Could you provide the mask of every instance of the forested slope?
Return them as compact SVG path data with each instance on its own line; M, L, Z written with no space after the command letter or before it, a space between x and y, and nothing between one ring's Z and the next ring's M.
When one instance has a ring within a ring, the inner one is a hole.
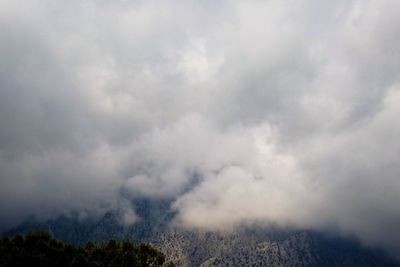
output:
M52 238L51 235L43 231L33 231L23 236L18 234L14 236L0 237L0 267L19 266L23 267L28 266L88 267L103 266L135 266L139 267L156 266L166 266L170 267L175 266L171 263L166 263L164 254L149 244L142 244L136 245L127 240L122 241L110 240L102 242L98 244L89 241L83 246L79 246L71 244Z

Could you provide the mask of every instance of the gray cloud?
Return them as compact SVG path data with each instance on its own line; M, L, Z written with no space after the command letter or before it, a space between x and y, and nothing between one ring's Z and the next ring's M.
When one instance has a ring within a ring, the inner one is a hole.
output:
M133 223L136 219L130 199L139 197L176 198L172 208L177 211L176 221L186 226L213 229L232 229L241 224L270 224L318 229L333 229L345 235L356 235L367 244L378 244L398 252L399 192L399 129L397 122L399 94L400 28L399 3L395 1L336 1L329 4L311 0L295 1L169 1L70 1L66 2L32 1L1 1L0 6L0 211L2 228L10 227L32 213L43 219L78 211L81 216L95 216L111 209L120 209L122 223Z

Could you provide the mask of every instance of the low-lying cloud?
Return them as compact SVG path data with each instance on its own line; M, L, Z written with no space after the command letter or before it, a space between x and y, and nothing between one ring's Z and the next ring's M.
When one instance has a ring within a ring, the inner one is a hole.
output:
M176 199L170 207L177 212L176 221L187 227L216 230L231 229L243 224L275 225L337 231L346 235L355 235L366 243L399 251L400 193L400 149L398 120L400 95L400 15L400 3L394 0L340 1L329 3L311 0L293 1L89 1L6 1L0 2L0 226L4 229L15 225L32 213L43 219L63 214L77 213L83 217L99 215L110 209L120 210L122 223L131 224L137 219L129 201L141 197Z

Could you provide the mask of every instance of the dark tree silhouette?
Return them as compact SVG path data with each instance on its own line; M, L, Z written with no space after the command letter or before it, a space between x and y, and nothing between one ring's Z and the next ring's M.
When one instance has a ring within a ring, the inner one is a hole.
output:
M49 234L43 231L35 231L23 236L18 234L11 237L0 237L0 267L19 266L36 266L85 267L108 266L110 267L125 266L145 267L150 266L166 266L171 267L175 265L170 262L166 263L164 254L149 244L142 244L136 245L127 240L122 241L112 240L105 241L99 244L89 241L82 247L66 243L55 239Z

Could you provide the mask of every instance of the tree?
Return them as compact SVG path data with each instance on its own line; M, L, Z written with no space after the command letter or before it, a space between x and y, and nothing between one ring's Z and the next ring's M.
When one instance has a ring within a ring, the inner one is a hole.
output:
M128 240L121 241L113 240L106 241L98 244L89 241L82 247L70 244L54 239L51 235L46 232L40 231L33 231L24 236L18 235L11 237L0 237L0 267L17 266L58 266L73 267L77 266L81 267L114 266L138 266L142 267L153 266L163 266L172 267L175 265L171 262L165 263L165 255L149 244L142 244L136 245Z

